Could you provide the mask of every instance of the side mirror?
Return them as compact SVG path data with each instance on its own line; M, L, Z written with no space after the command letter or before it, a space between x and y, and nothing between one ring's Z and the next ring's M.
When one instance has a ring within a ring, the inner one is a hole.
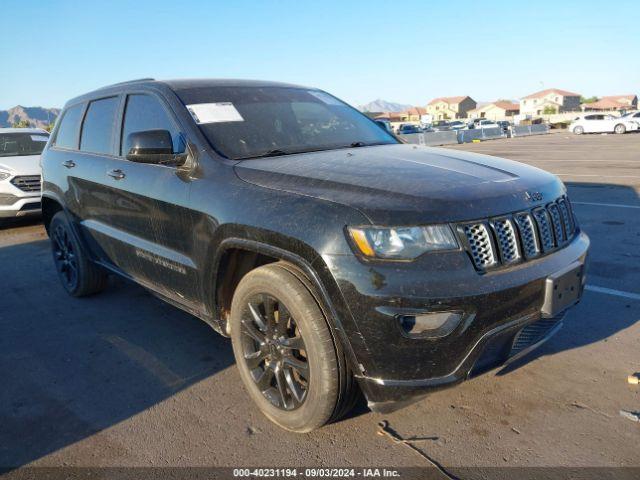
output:
M389 133L394 133L389 130L389 124L385 123L387 122L382 122L379 120L374 120L378 126L386 132Z
M149 130L145 131L134 132L128 135L125 145L126 157L130 161L139 163L160 164L169 164L180 163L184 161L184 155L177 155L173 153L173 144L172 137L169 131L165 130Z

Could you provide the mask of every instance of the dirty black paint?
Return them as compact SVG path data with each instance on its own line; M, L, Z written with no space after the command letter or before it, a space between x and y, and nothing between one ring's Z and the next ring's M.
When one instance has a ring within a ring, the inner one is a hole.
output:
M400 144L334 150L255 160L232 161L219 155L205 139L175 92L188 86L226 84L232 81L165 82L147 81L110 87L71 100L65 108L107 96L118 96L121 103L112 138L119 139L126 94L147 93L161 100L188 143L188 161L179 167L133 163L120 156L116 139L109 156L57 148L50 142L42 155L44 211L62 207L96 262L123 276L133 279L175 305L203 319L223 333L225 326L216 297L220 260L228 247L252 250L296 264L313 283L362 388L372 404L408 399L465 379L482 352L486 335L504 325L521 326L539 318L546 277L577 260L584 261L590 240L581 232L567 246L543 258L480 276L463 250L426 254L411 262L366 262L355 255L344 233L347 225L410 225L457 222L491 217L532 208L567 194L562 182L545 171L507 160L476 154ZM461 310L467 318L451 335L438 340L405 338L400 332L396 316L406 311ZM118 181L106 173L117 168L126 175ZM71 159L77 165L69 170L61 165Z

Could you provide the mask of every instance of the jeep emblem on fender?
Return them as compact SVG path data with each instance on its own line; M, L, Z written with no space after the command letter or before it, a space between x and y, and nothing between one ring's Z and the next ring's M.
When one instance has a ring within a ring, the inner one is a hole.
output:
M540 201L543 199L543 195L539 192L525 192L525 196L524 194L526 200L531 202Z

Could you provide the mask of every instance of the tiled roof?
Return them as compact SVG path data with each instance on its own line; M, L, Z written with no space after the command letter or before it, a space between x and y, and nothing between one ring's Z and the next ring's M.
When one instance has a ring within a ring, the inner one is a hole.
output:
M628 94L626 95L621 95L605 96L600 99L600 101L606 100L609 101L609 100L618 102L622 103L626 103L624 101L628 104L632 103L636 97L636 95L632 94Z
M469 111L469 113L484 110L488 108L494 106L506 110L510 111L514 110L519 111L520 107L518 103L514 103L505 101L497 101L490 103L486 103L481 106L476 108Z
M402 113L406 113L410 115L423 115L427 113L426 108L422 107L414 107L410 108Z
M439 97L434 99L429 102L429 106L439 102L444 102L448 104L457 104L461 103L464 99L468 98L468 96L456 96L452 97Z
M604 97L598 101L591 103L584 104L585 108L602 110L615 109L627 109L632 105L629 103L620 102L614 99L619 97Z
M555 93L562 96L580 96L580 94L559 89L552 88L550 89L543 90L521 98L523 99L527 99L540 98L545 96L551 93Z
M520 107L518 103L515 103L503 101L497 101L492 104L499 108L506 110L520 110Z

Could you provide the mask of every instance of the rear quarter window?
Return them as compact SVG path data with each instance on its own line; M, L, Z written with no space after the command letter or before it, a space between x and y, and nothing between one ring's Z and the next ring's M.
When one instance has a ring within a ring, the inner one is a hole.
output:
M80 146L80 150L93 153L110 154L113 149L113 137L114 127L118 105L118 97L111 97L90 102L82 127Z
M79 104L69 108L63 113L54 143L55 146L70 149L78 149L78 136L80 123L84 105Z

